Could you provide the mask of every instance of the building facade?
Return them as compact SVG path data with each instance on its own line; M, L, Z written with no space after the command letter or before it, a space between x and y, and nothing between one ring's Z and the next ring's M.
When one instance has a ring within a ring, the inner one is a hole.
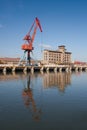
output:
M4 58L0 58L0 64L18 64L18 63L20 59L21 58L15 58L3 57Z
M71 52L67 52L64 45L60 45L62 46L58 46L58 50L52 51L54 50L44 50L43 53L43 63L46 64L70 64L71 62Z
M26 60L22 60L19 58L15 58L3 57L4 58L0 58L0 64L5 64L18 65L16 64L20 65L21 63L21 65L26 64L27 61ZM32 59L31 60L31 64L34 65L40 63L40 61L38 59L37 61Z

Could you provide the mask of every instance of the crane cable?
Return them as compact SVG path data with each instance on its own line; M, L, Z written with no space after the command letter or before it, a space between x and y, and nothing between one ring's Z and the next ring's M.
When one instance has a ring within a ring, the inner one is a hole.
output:
M43 31L41 34L41 54L43 51L43 46L42 48L43 42Z
M43 46L43 33L42 35L43 31L40 35L41 35L40 38L40 44L41 42L40 47L40 54L42 57L43 48L42 44ZM36 55L33 53L33 50L32 53L31 53L33 57L32 59L36 61L37 61Z

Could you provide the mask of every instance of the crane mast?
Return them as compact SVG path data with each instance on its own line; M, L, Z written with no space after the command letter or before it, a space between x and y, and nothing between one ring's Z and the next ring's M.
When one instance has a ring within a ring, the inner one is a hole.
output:
M23 47L21 47L23 51L24 49L24 53L27 52L27 60L30 65L30 59L31 59L30 55L30 51L31 53L33 49L34 50L33 44L35 37L38 26L40 30L41 33L42 31L42 30L39 19L36 17L33 24L32 25L29 32L28 31L28 35L27 33L23 40L25 40L25 43L21 46ZM30 34L33 28L34 28L32 35L32 37Z

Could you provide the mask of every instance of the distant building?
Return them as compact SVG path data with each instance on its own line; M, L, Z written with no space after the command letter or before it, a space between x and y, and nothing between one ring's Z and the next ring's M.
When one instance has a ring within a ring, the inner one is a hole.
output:
M19 58L15 58L3 57L4 58L0 58L0 64L14 64L12 65L17 64L26 64L26 60L22 60ZM36 60L38 61L31 59L31 64L34 65L40 63L40 61ZM20 63L20 61L21 61L21 62Z
M71 52L66 52L65 46L64 45L58 46L58 50L53 51L55 50L44 50L43 53L43 63L46 64L67 64L71 63Z
M18 63L20 59L21 58L15 58L3 57L5 58L0 58L0 63L3 64L18 64Z

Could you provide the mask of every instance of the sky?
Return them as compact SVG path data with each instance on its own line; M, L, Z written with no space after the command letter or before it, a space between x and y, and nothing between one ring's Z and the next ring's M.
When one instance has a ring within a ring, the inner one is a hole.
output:
M26 43L23 39L26 34L28 33L31 26L36 16L40 21L42 28L43 31L42 34L38 28L36 34L33 45L34 47L33 54L30 55L35 59L41 59L42 57L42 53L44 49L50 49L57 50L59 45L65 45L68 52L72 52L72 61L78 60L81 61L87 61L87 14L87 1L85 0L0 0L0 57L22 57L24 52L21 48L22 44Z

